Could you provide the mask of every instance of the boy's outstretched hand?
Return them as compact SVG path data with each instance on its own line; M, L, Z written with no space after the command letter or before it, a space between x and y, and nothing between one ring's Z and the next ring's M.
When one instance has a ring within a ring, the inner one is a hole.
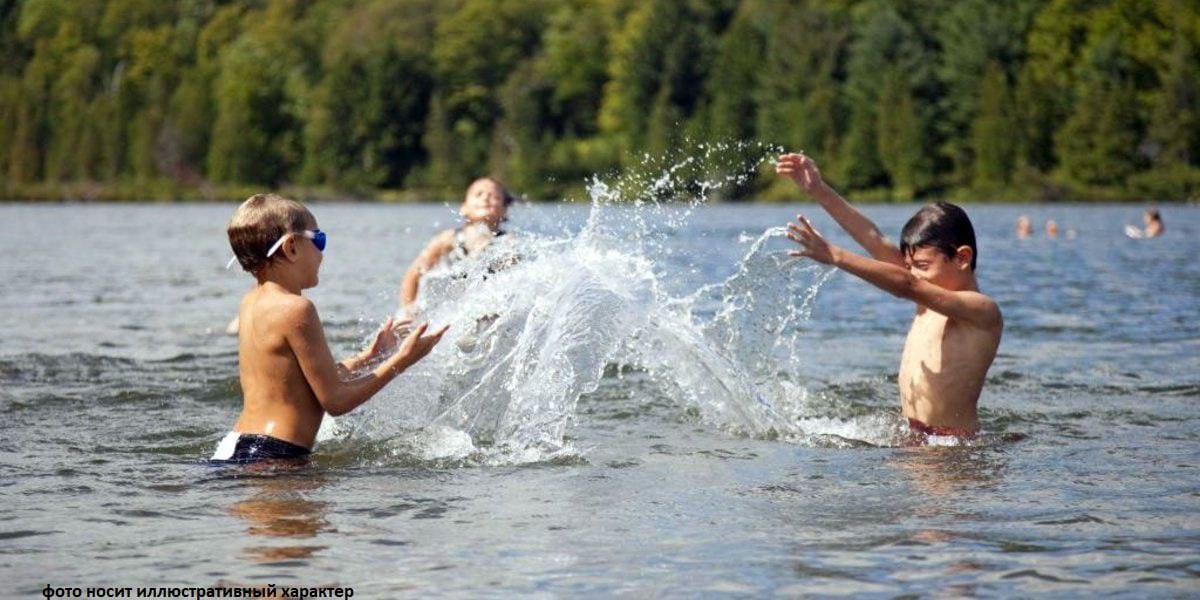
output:
M399 344L400 340L410 333L412 329L412 320L407 318L398 319L388 318L376 333L371 343L366 350L366 360L372 360L378 357L390 355Z
M835 253L839 250L827 241L819 232L815 230L808 219L802 215L797 215L797 223L789 223L788 238L804 247L803 251L791 251L788 255L808 257L823 264L832 264L835 260Z
M417 362L427 355L440 340L443 335L448 329L449 325L444 326L431 334L425 335L429 325L426 321L410 333L400 345L397 354L402 368L406 368Z
M813 194L823 183L820 173L815 162L809 157L801 153L790 153L779 156L776 167L777 174L791 178L803 189L808 193Z

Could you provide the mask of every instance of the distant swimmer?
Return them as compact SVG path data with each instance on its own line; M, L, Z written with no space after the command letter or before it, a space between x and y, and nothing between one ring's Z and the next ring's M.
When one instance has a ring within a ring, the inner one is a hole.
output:
M1018 218L1017 223L1016 234L1019 239L1025 239L1030 237L1033 232L1033 227L1032 222L1029 217L1025 215L1022 215Z
M789 225L789 237L803 248L791 253L842 269L894 295L916 302L916 313L904 345L898 379L902 410L913 433L923 438L933 435L972 437L979 432L977 405L989 368L995 358L1003 329L1003 319L997 303L979 290L975 275L977 254L974 228L963 209L941 201L921 208L903 227L899 248L885 237L873 222L847 202L823 181L814 160L802 154L781 155L775 171L792 179L824 208L873 258L869 258L832 245L802 216Z
M1147 209L1143 214L1144 229L1138 227L1134 225L1128 224L1125 226L1124 231L1127 236L1134 239L1152 238L1157 237L1163 233L1164 228L1160 213L1157 209Z
M418 313L417 301L422 279L429 271L439 266L450 266L486 248L495 239L506 234L501 227L507 216L507 212L514 199L500 181L490 177L484 177L474 181L468 188L459 211L465 222L458 228L444 230L435 236L412 263L406 272L399 291L401 306L405 314L412 316Z
M1147 209L1143 215L1143 219L1145 226L1144 233L1146 238L1152 238L1157 237L1164 232L1164 225L1160 214L1157 209Z
M320 230L314 216L301 203L273 194L255 194L238 207L226 228L235 261L255 278L255 286L244 296L239 306L238 367L244 408L230 433L221 440L211 460L219 462L248 463L271 459L303 459L309 455L325 413L336 416L356 409L402 372L428 354L446 331L446 326L427 336L427 325L421 325L401 341L398 333L403 324L386 321L363 352L339 362L334 361L315 307L301 292L316 285L328 234Z
M1052 239L1057 237L1059 229L1057 222L1052 219L1048 219L1045 224L1045 232L1047 237Z

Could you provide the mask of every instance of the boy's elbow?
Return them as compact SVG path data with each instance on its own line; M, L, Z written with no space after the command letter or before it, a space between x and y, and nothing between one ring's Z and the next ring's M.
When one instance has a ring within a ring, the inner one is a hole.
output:
M910 273L905 272L902 279L895 288L891 291L896 297L914 301L918 300L918 287L922 281Z
M329 416L338 417L350 412L350 408L345 403L329 401L327 402L322 402L322 407Z
M330 394L329 397L325 397L317 396L318 403L327 414L333 417L337 417L348 413L351 409L348 402L340 398L335 394Z

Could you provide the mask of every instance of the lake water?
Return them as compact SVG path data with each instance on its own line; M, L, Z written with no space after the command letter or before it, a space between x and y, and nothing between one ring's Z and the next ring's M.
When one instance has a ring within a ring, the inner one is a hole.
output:
M781 258L787 244L762 232L803 211L837 243L850 242L816 206L724 205L694 209L608 208L598 218L586 204L516 206L511 213L512 239L538 240L517 265L490 278L466 278L468 300L428 314L456 325L425 367L403 375L358 414L339 420L307 468L276 473L217 468L204 463L240 410L234 339L222 332L250 278L222 268L230 254L223 230L234 205L60 205L0 205L0 233L8 244L0 293L0 597L38 597L44 586L349 585L359 597L532 595L1028 595L1046 594L1193 595L1200 583L1200 208L1165 206L1165 236L1134 241L1121 234L1124 223L1141 223L1139 206L969 205L979 237L979 285L1000 303L1006 319L1004 338L980 402L985 439L976 445L903 447L894 374L913 307L848 276ZM395 292L406 265L433 233L456 222L453 207L319 204L311 207L330 238L318 288L311 291L337 355L355 351L371 328L395 309ZM487 348L467 351L455 342L484 313L500 316ZM865 210L893 239L915 206L866 206ZM1020 213L1033 218L1040 235L1017 241L1012 231ZM1044 219L1055 218L1064 232L1051 241L1039 232Z

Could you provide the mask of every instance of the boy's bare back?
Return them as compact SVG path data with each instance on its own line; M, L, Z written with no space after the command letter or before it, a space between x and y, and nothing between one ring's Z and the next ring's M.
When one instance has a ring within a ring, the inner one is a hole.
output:
M310 301L270 283L253 288L244 296L239 309L240 328L238 341L239 373L244 399L243 411L235 426L236 431L269 435L305 447L311 447L325 411L317 400L305 377L296 355L288 341L289 330L305 326L310 314L315 316L315 309Z

